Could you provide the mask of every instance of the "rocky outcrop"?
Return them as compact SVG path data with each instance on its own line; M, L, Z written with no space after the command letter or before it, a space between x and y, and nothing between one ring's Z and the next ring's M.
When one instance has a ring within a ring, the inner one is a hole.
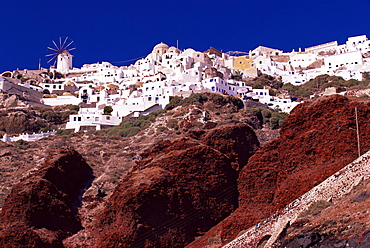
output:
M0 247L62 247L62 239L81 229L81 225L77 215L77 208L80 204L82 192L91 182L93 178L92 171L83 158L72 148L65 147L50 152L43 166L38 170L25 178L15 186L11 192L5 200L0 216Z
M252 129L247 124L237 124L208 131L193 133L192 138L185 138L172 141L167 140L159 143L149 151L143 154L143 159L134 168L120 183L100 214L96 217L95 234L97 241L95 247L182 247L229 215L238 205L238 195L236 182L239 171L258 147L259 143Z
M207 233L204 237L189 245L188 247L202 247L208 244L210 238L218 236L223 244L229 242L244 230L268 217L294 200L352 161L358 156L356 132L356 124L354 108L357 107L359 119L361 150L366 151L370 149L369 135L370 127L367 123L370 116L369 104L357 102L341 96L331 96L305 103L297 106L285 121L279 138L271 142L255 153L249 160L247 165L242 170L238 180L238 187L240 195L239 200L240 206L234 213Z
M4 132L8 134L17 134L27 132L39 132L40 128L43 127L40 122L37 122L36 118L33 116L29 114L21 112L11 113L9 113L1 112L0 125L0 131Z
M362 247L360 248L370 247L370 230L361 233L361 239L359 236L353 237L349 239L339 239L334 235L322 235L316 232L301 233L292 239L286 240L278 247L291 248L311 247L328 248L349 248L347 247L353 248Z

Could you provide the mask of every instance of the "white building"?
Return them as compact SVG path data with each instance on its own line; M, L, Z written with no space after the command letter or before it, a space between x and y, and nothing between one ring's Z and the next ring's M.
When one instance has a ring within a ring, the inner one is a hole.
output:
M324 67L327 72L330 73L337 70L344 70L346 69L351 70L360 69L363 65L363 60L361 51L352 51L354 52L343 53L330 56L324 58Z
M120 124L122 120L121 117L112 116L108 115L103 115L103 111L93 108L81 108L77 115L70 115L70 118L66 125L66 129L72 129L76 132L83 130L100 130L104 128L109 127L116 126Z

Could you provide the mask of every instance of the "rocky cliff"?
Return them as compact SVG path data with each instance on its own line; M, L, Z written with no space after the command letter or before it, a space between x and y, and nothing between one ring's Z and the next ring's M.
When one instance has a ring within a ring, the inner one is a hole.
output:
M62 240L69 235L75 233L82 228L81 224L77 215L77 209L81 201L81 196L85 188L87 188L93 179L92 171L83 158L72 148L65 147L50 152L43 166L38 170L21 180L13 189L5 200L0 216L0 247L63 247Z
M234 213L208 232L205 236L192 243L187 247L204 247L213 243L219 246L230 241L240 233L273 214L276 210L280 209L355 159L358 155L356 129L355 107L357 107L360 132L361 151L366 151L370 149L369 135L370 127L368 123L370 115L370 103L354 101L342 96L332 96L305 103L298 106L285 121L280 133L280 137L266 145L250 158L247 165L242 169L238 180L239 200L240 206Z
M191 138L183 138L172 141L166 140L159 143L150 150L143 154L144 157L120 183L96 220L95 233L97 240L95 247L182 247L229 215L238 205L237 179L239 170L244 167L248 158L253 154L258 147L259 143L252 129L247 124L237 124L215 129L208 132L199 132L193 133Z

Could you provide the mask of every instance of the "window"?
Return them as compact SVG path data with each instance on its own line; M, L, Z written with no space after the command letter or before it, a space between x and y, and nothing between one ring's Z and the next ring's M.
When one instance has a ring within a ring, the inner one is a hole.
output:
M78 121L81 121L81 117L78 117Z
M106 119L109 120L110 120L110 116L106 116Z

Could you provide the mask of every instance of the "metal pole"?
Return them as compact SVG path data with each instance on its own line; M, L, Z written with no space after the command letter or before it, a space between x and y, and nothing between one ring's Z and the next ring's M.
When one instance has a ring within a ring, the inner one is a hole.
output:
M355 107L356 124L357 137L358 149L358 153L359 157L361 156L360 141L359 131L358 116L357 111L357 107Z

